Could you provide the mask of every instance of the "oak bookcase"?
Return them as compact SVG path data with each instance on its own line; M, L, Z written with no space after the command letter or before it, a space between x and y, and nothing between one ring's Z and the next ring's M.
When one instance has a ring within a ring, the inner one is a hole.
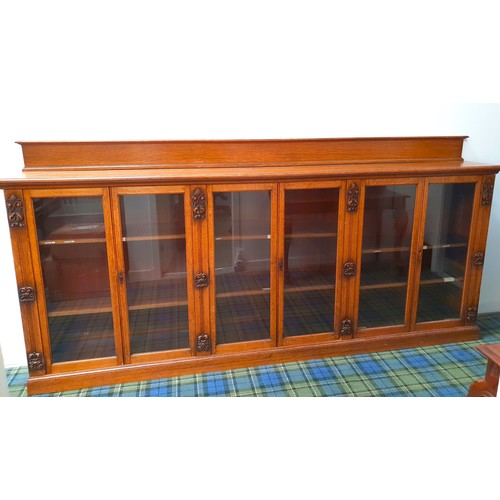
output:
M275 140L22 143L25 166L18 178L0 180L5 196L20 301L29 372L28 394L34 394L281 362L478 339L476 319L495 174L500 166L466 162L462 158L463 136L336 139Z

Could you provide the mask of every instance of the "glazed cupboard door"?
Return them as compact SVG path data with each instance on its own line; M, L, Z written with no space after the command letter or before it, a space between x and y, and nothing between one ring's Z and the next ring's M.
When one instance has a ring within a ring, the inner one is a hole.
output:
M116 188L112 190L112 196L117 258L117 271L122 318L124 363L146 362L172 358L190 356L192 352L195 313L192 296L191 275L188 271L192 269L192 247L189 196L188 187L138 187Z
M49 373L63 372L71 370L112 366L122 363L122 352L119 325L118 307L114 275L115 262L110 204L107 189L94 188L90 189L54 189L26 191L27 219L32 254L34 258L34 271L45 361Z
M471 177L433 178L426 181L427 187L424 203L425 215L419 247L420 267L418 301L416 315L417 329L427 329L437 326L452 326L475 321L479 296L479 285L484 256L484 251L491 198L488 191L493 188L493 181L488 184L488 178Z
M343 269L343 279L358 281L357 286L358 293L353 316L358 320L354 326L355 336L374 335L382 327L386 333L401 333L410 329L413 296L415 287L415 258L417 249L419 209L422 203L424 186L418 179L381 179L362 182L358 216L362 221L362 228L357 245L357 255L352 265L354 270L350 279L347 267Z
M245 185L215 185L207 187L208 217L208 233L210 264L210 312L212 352L221 353L257 349L276 345L276 241L277 189L276 184L249 184Z
M340 305L340 294L336 293L339 247L342 241L343 219L339 217L343 195L342 182L316 182L284 183L280 185L280 205L279 214L280 242L279 257L278 345L302 344L323 341L330 341L334 339L335 323Z

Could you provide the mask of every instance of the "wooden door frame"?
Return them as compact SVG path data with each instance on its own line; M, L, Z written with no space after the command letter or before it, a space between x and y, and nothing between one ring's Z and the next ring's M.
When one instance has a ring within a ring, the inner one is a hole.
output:
M313 334L288 337L284 337L284 302L285 294L284 273L282 269L278 274L277 303L277 346L289 346L313 344L338 340L339 336L338 326L340 319L343 300L341 284L341 265L343 257L342 246L344 226L345 196L345 181L339 180L325 181L314 180L310 181L297 181L279 182L278 189L278 257L280 262L285 262L285 192L291 190L339 189L339 196L337 232L335 299L332 305L333 332L321 332Z
M189 186L183 185L170 185L168 186L140 186L111 188L111 199L116 253L117 273L122 273L123 279L118 281L122 340L124 364L136 364L161 361L165 360L190 357L194 352L196 325L196 307L194 283L190 278L193 270L193 239L190 194ZM129 313L123 245L123 230L121 220L121 213L120 196L160 195L162 194L182 194L184 202L184 212L186 251L186 277L188 312L189 348L132 354L130 346L130 336Z
M475 213L475 217L474 231L471 237L467 262L469 266L469 273L467 277L467 287L464 279L464 289L468 292L463 296L462 310L465 317L465 324L470 324L467 320L467 311L469 307L475 308L477 315L479 307L479 302L482 277L486 255L487 238L489 226L493 191L495 179L495 175L482 175L476 186Z
M424 183L425 179L416 176L412 177L382 178L367 179L362 186L360 196L361 200L360 205L360 212L357 216L362 219L361 224L361 228L358 232L357 249L357 264L358 272L356 278L356 288L352 299L356 305L353 313L354 333L354 338L371 337L376 337L382 335L395 335L411 331L411 319L413 312L413 299L415 287L416 275L415 269L417 264L418 256L418 236L420 233L420 219L421 213L420 209L424 192ZM406 286L406 293L404 319L402 324L398 325L391 325L369 328L358 330L361 275L363 271L362 266L363 231L364 223L364 211L366 195L366 188L375 186L415 186L415 198L413 210L413 216L410 247L408 279Z
M7 209L12 206L11 212L15 216L13 221L9 221L10 237L16 277L17 291L19 298L21 316L26 352L28 360L29 377L38 377L47 374L47 365L46 348L39 319L38 305L39 297L43 294L37 286L35 279L34 265L35 261L31 249L29 233L29 224L27 220L26 203L27 197L26 192L20 189L9 189L4 192ZM23 289L27 293L31 292L31 296L22 298L21 293ZM30 362L30 356L34 357L36 363ZM39 355L43 356L41 361Z
M33 257L33 267L35 283L37 294L37 303L41 334L47 373L63 373L75 371L113 367L123 363L122 347L116 269L116 258L113 233L113 228L109 189L105 188L81 188L33 189L25 190L26 215L31 253ZM116 356L52 363L52 356L49 323L45 294L45 290L33 202L33 198L62 198L85 197L102 197L108 271L110 287L110 296Z
M207 185L207 205L208 223L206 239L206 244L208 249L210 276L209 296L210 312L210 332L213 354L224 354L253 351L276 346L277 310L278 258L277 254L278 226L277 220L278 214L278 184L274 182L252 182L246 184L228 183ZM271 191L270 222L270 335L269 339L231 343L218 345L216 327L216 286L215 263L215 237L213 192L247 192L250 191Z
M477 220L480 208L480 192L479 185L483 176L477 175L456 175L452 176L434 176L425 178L425 190L424 203L421 216L422 220L421 225L419 253L419 259L417 265L418 276L417 287L414 299L414 315L412 318L413 322L411 325L413 331L422 331L440 328L451 328L461 326L472 322L466 322L466 302L470 296L464 292L468 289L471 272L472 263L471 254L478 228L474 221ZM460 317L435 321L421 322L417 322L418 303L419 299L420 279L422 259L422 252L427 216L428 194L430 184L463 184L465 183L475 184L474 191L468 242L463 288L460 310Z

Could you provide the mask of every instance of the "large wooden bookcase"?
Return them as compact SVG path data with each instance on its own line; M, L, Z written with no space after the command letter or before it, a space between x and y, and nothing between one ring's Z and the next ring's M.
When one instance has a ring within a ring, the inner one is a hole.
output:
M461 158L464 137L382 138L227 141L177 141L70 143L22 143L25 167L18 178L0 180L5 195L29 368L28 393L34 394L170 376L306 359L478 339L479 331L475 325L495 174L500 166L466 162Z

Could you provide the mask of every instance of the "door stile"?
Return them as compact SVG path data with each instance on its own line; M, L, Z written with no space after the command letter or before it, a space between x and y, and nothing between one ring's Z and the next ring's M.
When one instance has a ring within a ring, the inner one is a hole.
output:
M340 339L341 325L343 319L347 318L346 301L346 296L344 291L343 280L344 245L346 224L348 214L346 210L347 200L347 181L343 181L339 188L339 198L337 234L336 272L335 287L334 322L334 331L333 333L334 339Z
M35 276L35 261L32 257L29 229L32 224L29 214L28 198L22 190L9 191L4 192L6 203L12 250L14 261L17 287L19 296L22 321L30 375L42 375L47 373L47 349L43 339L37 308L40 298L44 291L37 286ZM29 292L28 296L23 297L23 290ZM42 355L41 364L39 355Z
M366 181L361 181L360 184L359 207L357 211L357 226L355 226L355 236L353 233L351 252L355 252L354 262L355 262L357 270L348 296L351 303L350 309L353 323L352 327L353 337L356 333L358 328L359 301L360 295L360 284L362 255L363 223L364 221L366 185Z
M110 189L104 187L102 195L105 228L105 232L108 266L113 323L114 327L115 349L117 357L117 364L120 365L124 363L124 357L122 337L122 329L121 318L124 314L120 314L120 304L117 256L120 245L116 245L116 239L114 236L113 226L117 227L113 222L113 215L116 211L112 209Z
M427 181L424 179L420 179L416 188L414 214L410 259L408 277L408 284L405 311L405 331L410 331L415 328L420 280L425 225L427 201Z
M278 269L277 278L276 282L277 286L276 290L277 294L277 307L276 340L278 346L283 345L284 317L285 285L284 281L285 279L285 187L283 183L278 183L278 189L277 212L278 225L276 233L277 244L276 245L277 249Z
M270 336L273 347L278 345L278 304L280 300L278 297L278 284L280 276L285 273L280 272L281 265L279 259L280 250L279 245L280 241L279 232L280 224L279 220L281 216L279 211L280 205L280 200L278 188L278 184L274 184L271 189L271 210L270 217L271 217L270 226L271 234L270 249ZM284 223L284 211L282 213Z
M469 232L467 255L465 266L463 289L467 293L462 293L462 300L460 310L460 318L463 324L467 324L474 323L477 315L478 297L472 297L470 292L469 285L470 279L472 278L471 273L473 265L472 262L473 258L474 242L480 225L482 230L482 221L479 217L479 212L481 204L480 179L478 178L475 183L473 205L471 219L471 226Z
M466 324L474 322L478 311L481 283L485 258L486 244L489 226L494 180L494 176L481 176L476 185L472 219L477 224L471 224L471 230L464 283L464 288L468 292L463 295L462 309L463 318Z
M354 336L357 329L358 320L357 316L359 307L360 269L362 245L362 236L365 190L365 180L346 180L346 193L343 200L344 206L341 210L345 215L344 232L342 236L343 243L342 260L338 269L342 286L342 298L344 305L338 320L338 331L341 339L348 339ZM355 265L355 273L348 275L344 271L347 267Z
M36 304L38 309L41 337L43 349L46 373L52 373L52 357L49 324L45 294L45 289L41 264L41 257L38 242L38 237L36 227L36 221L34 213L34 208L32 198L36 194L28 190L26 197L26 214L30 248L33 259L33 266L35 286L37 293L37 297Z
M205 185L191 185L186 191L185 201L187 254L188 277L191 272L188 282L188 300L194 305L189 309L190 323L190 343L193 354L200 356L209 355L213 352L215 345L215 328L211 325L215 324L215 315L211 316L211 297L215 290L215 275L212 244L209 234L213 226L213 204L209 188ZM208 278L207 285L200 288L195 285L196 277L202 274Z
M114 230L115 261L115 274L111 281L117 288L118 306L120 310L119 319L120 323L122 352L123 364L131 364L130 339L129 321L128 310L128 301L126 288L124 254L122 241L123 235L121 220L121 212L118 189L111 189L111 208Z

